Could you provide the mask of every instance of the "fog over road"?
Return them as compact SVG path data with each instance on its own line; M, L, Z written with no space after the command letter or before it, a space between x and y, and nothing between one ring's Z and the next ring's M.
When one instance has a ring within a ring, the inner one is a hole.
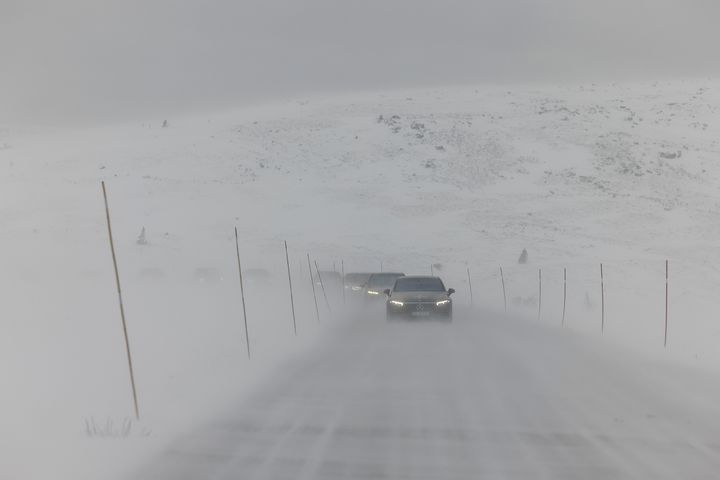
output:
M279 369L265 386L231 411L218 413L216 419L175 442L170 449L135 474L136 479L461 479L496 478L501 479L716 478L720 463L720 391L718 378L712 374L621 352L608 345L570 332L477 313L457 316L452 324L425 322L385 323L383 319L358 318L337 328L312 353Z

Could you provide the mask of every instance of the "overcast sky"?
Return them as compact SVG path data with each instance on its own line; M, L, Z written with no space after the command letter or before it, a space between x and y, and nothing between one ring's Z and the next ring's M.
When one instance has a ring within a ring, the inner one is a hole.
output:
M468 83L583 81L635 78L672 78L716 74L720 69L720 0L705 0L0 0L0 119L51 119L140 117L200 108L205 109L314 92L389 88Z

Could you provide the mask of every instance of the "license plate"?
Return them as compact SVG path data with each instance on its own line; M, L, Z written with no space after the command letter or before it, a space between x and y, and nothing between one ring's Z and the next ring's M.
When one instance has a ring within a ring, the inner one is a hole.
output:
M417 312L412 312L412 315L415 316L430 316L430 312L426 311L415 311Z

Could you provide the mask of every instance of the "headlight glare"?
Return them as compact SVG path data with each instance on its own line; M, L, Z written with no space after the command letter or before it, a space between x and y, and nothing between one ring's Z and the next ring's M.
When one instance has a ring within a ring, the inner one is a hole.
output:
M399 301L394 300L390 300L390 302L392 305L399 306L404 306L404 303Z
M450 303L450 300L448 299L444 299L446 300L443 300L436 302L436 306L442 306L446 305Z

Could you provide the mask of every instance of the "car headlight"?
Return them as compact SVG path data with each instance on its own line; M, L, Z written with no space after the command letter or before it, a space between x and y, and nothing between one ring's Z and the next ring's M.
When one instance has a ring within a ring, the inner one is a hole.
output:
M448 299L444 299L446 300L443 300L436 302L436 306L442 306L446 305L450 303L450 300Z
M371 295L379 295L379 292L371 290L368 290L367 293Z
M361 287L356 286L352 286L351 288L353 291L357 291L361 290Z
M394 300L390 300L390 302L389 303L396 306L400 306L400 307L404 306L404 304L403 302Z

